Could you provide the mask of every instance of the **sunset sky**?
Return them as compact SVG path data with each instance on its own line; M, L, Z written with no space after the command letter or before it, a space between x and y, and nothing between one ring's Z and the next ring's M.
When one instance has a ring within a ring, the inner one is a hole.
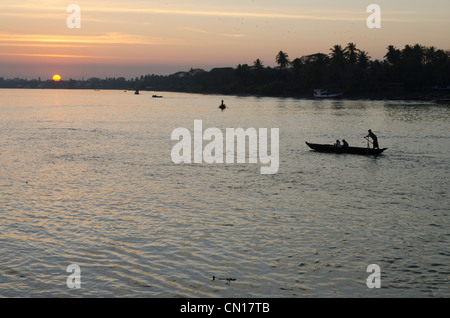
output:
M386 47L391 44L399 48L416 43L450 51L450 0L377 0L372 1L350 0L229 0L225 1L207 0L164 0L94 1L70 0L10 1L0 0L0 77L9 78L13 77L51 79L54 74L60 74L63 79L77 79L93 77L123 77L130 78L153 73L164 75L191 68L234 67L239 64L251 64L259 57L265 66L275 66L275 56L282 49L291 59L319 52L327 54L333 45L354 42L359 48L368 52L372 59L382 59L386 51ZM374 3L381 7L381 29L369 29L365 23L370 14L366 12L367 6ZM81 28L68 29L66 21L70 14L65 9L72 3L81 7Z

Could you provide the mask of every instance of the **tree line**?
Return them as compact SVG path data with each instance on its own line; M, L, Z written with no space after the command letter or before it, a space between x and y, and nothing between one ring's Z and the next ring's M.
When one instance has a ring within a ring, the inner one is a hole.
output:
M291 60L286 52L279 51L275 58L277 67L265 67L263 61L256 59L252 65L240 64L232 70L228 69L215 70L215 73L222 73L225 83L219 83L211 77L219 74L208 73L191 77L193 88L212 92L218 89L221 93L242 94L253 94L279 96L311 96L313 90L319 88L326 89L330 91L343 92L350 96L385 93L390 91L394 94L400 92L419 92L430 89L450 86L450 52L417 44L412 46L407 44L402 50L391 45L387 47L387 52L382 60L372 60L367 51L358 49L354 43L349 43L345 46L334 45L328 53L318 53L297 58Z
M357 96L367 94L374 96L388 92L395 94L401 92L420 92L433 89L448 88L450 84L450 51L419 45L407 45L401 50L392 45L388 46L383 60L372 60L367 51L358 49L355 43L349 43L344 46L337 44L330 48L329 53L318 53L291 59L286 52L280 51L275 56L276 67L264 66L264 62L258 58L250 65L241 63L235 67L214 68L209 71L194 69L165 76L152 74L133 78L128 80L122 77L101 79L93 78L83 81L72 80L55 83L51 81L43 82L35 80L29 81L17 79L7 80L0 77L0 87L24 87L50 87L108 89L131 89L201 93L246 94L268 96L311 96L314 89L321 88L331 91L342 92L350 96Z

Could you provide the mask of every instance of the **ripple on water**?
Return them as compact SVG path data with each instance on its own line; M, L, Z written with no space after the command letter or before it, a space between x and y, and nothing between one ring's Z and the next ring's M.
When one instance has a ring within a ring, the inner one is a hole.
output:
M227 97L233 109L219 117L210 107L217 104L217 96L170 94L158 104L121 92L61 92L29 92L27 105L18 105L11 91L2 92L0 114L5 129L0 130L0 159L2 166L0 214L0 258L1 296L68 297L278 297L443 297L448 296L448 196L448 148L441 144L450 137L444 128L448 125L449 108L433 107L432 112L423 106L387 105L383 102L343 101L338 105L325 101L302 101L287 99ZM170 159L172 130L178 127L193 129L193 119L203 119L204 127L235 128L280 128L280 169L276 175L260 175L260 164L173 164ZM384 156L373 158L314 153L305 147L304 140L327 143L343 137L353 145L366 145L360 136L369 127L375 129L388 150ZM366 288L368 264L379 264L381 269L382 288L376 291ZM82 288L76 291L66 288L67 268L72 263L81 267ZM59 94L60 105L54 107L55 95ZM416 145L427 144L427 154Z

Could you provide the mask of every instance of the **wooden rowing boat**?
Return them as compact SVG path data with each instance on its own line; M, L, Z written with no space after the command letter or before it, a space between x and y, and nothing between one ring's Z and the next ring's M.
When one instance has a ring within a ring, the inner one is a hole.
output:
M323 144L317 144L305 142L312 149L319 152L334 153L345 153L349 154L370 155L378 155L380 154L388 148L375 149L366 147L337 147L333 145Z
M314 92L314 97L319 98L338 98L342 96L344 94L342 93L331 93L323 89L315 89Z

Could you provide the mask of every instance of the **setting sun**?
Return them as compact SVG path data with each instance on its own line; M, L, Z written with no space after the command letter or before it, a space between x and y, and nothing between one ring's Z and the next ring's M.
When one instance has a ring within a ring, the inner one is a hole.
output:
M60 81L61 80L61 76L57 74L53 76L53 80L56 81Z

